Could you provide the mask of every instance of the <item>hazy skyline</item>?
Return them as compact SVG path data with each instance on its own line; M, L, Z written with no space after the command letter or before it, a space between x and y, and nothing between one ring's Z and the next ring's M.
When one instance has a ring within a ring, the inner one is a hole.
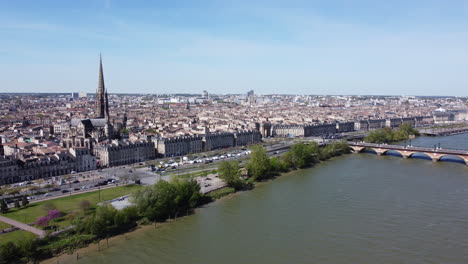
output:
M200 93L204 90L214 93L245 93L251 89L260 94L364 94L409 95L445 95L468 96L468 1L410 1L332 1L216 1L130 1L24 1L0 2L0 92L95 92L98 80L99 53L102 52L106 86L110 93Z

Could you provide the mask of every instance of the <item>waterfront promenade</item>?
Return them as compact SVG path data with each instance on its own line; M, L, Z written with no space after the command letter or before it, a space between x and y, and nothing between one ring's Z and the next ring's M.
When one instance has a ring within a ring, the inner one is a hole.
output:
M33 233L37 235L41 238L45 237L46 233L44 230L41 230L34 227L17 221L3 216L0 216L0 221L16 227L23 230Z

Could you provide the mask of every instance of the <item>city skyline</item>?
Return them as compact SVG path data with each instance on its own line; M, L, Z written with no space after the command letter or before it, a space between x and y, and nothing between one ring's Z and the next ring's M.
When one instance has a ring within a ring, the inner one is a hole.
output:
M332 4L295 2L286 5L279 2L240 2L233 6L213 1L204 1L196 4L140 3L129 6L123 1L90 1L68 4L53 1L39 2L28 1L20 3L0 3L1 58L0 69L5 77L0 80L0 93L15 92L94 92L96 85L96 62L101 51L106 62L106 85L111 93L171 94L178 93L201 93L204 89L214 94L245 93L252 89L257 94L397 95L442 95L467 96L468 78L465 73L468 65L467 39L468 9L466 1L453 1L450 6L442 1L415 1L410 4L399 1L390 6L364 1L350 3L339 1Z

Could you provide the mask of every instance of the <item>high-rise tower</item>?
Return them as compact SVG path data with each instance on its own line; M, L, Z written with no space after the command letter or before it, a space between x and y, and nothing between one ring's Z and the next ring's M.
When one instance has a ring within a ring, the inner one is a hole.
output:
M105 88L104 79L103 69L102 64L102 58L100 54L100 62L99 77L99 81L97 90L96 95L96 118L105 118L108 122L109 120L108 97L108 94Z

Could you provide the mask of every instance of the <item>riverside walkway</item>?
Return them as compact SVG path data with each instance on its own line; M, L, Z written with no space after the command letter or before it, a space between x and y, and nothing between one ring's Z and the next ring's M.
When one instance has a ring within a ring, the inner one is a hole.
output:
M16 227L25 231L27 231L33 233L37 235L41 238L45 237L46 233L44 230L41 230L23 223L17 221L3 216L0 216L0 221Z

